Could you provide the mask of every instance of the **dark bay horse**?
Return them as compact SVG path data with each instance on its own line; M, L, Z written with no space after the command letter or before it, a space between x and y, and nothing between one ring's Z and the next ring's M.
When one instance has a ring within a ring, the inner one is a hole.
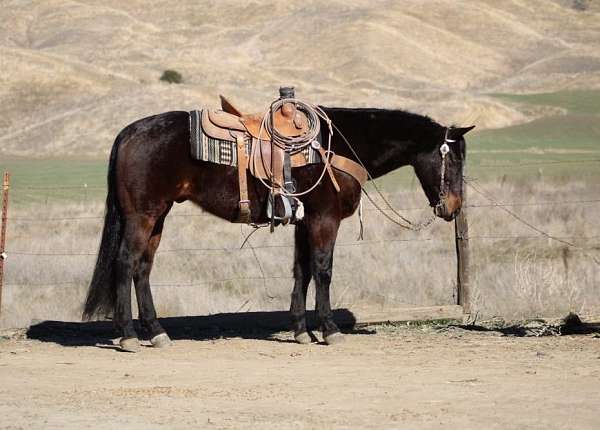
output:
M111 151L108 170L108 189L105 220L99 252L83 313L85 319L112 314L117 327L122 332L121 347L129 352L139 350L138 337L132 321L131 282L134 282L141 324L150 334L152 345L159 347L168 345L171 341L157 319L149 282L154 256L159 245L165 219L173 204L190 200L217 217L233 222L239 218L239 189L237 168L195 160L190 155L189 112L173 111L142 119L131 124L120 132ZM465 154L464 134L472 128L445 127L426 117L398 110L323 108L333 123L342 131L374 179L403 166L412 166L436 215L448 221L452 220L462 206L462 167ZM296 341L303 343L310 341L305 318L307 287L313 277L316 285L316 310L318 325L327 344L342 338L332 318L329 289L332 276L333 252L340 222L354 213L360 202L361 186L352 176L337 170L334 174L341 189L338 193L327 174L314 190L300 198L305 207L305 218L295 225L294 289L292 294L291 313ZM248 174L248 189L253 223L268 222L266 211L268 191L257 179ZM314 164L292 169L299 190L308 189L319 177L323 165ZM332 149L337 154L355 159L347 145L336 132L332 140ZM441 182L442 158L440 149L445 143L449 151L446 157L443 187Z

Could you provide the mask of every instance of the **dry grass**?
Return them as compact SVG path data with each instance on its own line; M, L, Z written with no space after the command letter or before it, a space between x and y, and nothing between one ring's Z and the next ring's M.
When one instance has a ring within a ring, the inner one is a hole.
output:
M485 94L496 93L550 92L576 88L598 88L600 84L600 5L592 1L585 12L574 11L568 0L502 1L465 1L459 8L454 1L425 2L414 0L400 2L330 1L289 1L264 0L250 6L232 0L218 2L182 0L177 3L109 0L103 2L55 0L48 2L12 2L0 10L0 55L2 60L0 122L0 153L28 156L71 155L106 155L111 141L126 123L169 109L189 109L216 104L219 92L229 96L246 111L262 110L274 97L280 84L294 84L301 98L326 105L371 106L407 109L429 115L445 123L470 124L494 128L525 122L541 115L540 109L517 107ZM179 71L186 78L183 85L170 85L157 81L166 67Z
M567 237L582 250L542 237L498 208L473 206L469 211L475 310L483 316L514 318L563 315L570 311L581 313L600 313L600 267L590 256L600 257L598 242L600 231L596 222L598 203L564 204L517 207L509 208L539 228L558 237ZM227 312L288 309L292 283L291 274L293 230L289 227L279 229L272 236L266 229L255 234L249 243L256 249L238 249L249 228L222 222L188 203L175 207L168 218L151 280L158 310L161 316L205 314ZM3 310L1 326L25 325L32 319L78 320L95 259L102 221L103 204L96 201L55 205L51 201L47 204L18 208L11 212ZM372 306L379 309L391 306L452 304L455 300L455 257L452 225L439 221L421 234L397 229L365 203L366 234L364 242L357 242L358 222L356 215L343 223L336 248L332 294L334 307ZM556 200L558 196L579 201L598 197L591 185L574 181L564 185L540 182L533 185L506 182L482 185L499 201L527 203ZM412 208L425 206L421 190L406 190L392 195L392 200L397 207ZM470 198L473 205L490 203L471 191ZM429 214L419 209L406 212L416 218ZM65 255L23 255L28 253ZM51 220L64 217L81 219Z

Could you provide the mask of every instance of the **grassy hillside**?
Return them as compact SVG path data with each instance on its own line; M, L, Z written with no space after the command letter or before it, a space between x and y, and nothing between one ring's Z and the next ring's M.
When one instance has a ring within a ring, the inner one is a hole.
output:
M497 128L524 123L546 115L545 108L535 108L495 94L547 93L600 87L600 5L590 1L586 11L577 10L569 0L443 1L368 2L361 0L321 2L316 0L284 2L266 0L248 5L232 0L215 2L183 0L174 5L165 1L82 1L52 0L29 3L11 1L0 10L0 59L2 67L0 78L0 155L37 157L80 156L106 157L111 141L121 128L136 119L162 111L216 105L219 92L229 96L247 111L262 109L275 95L279 84L294 84L301 98L328 105L404 108L429 115L445 123L477 123L480 129ZM175 69L183 75L183 85L171 85L158 81L165 69Z
M548 107L557 108L558 112L526 123L500 129L479 131L472 135L469 155L471 172L478 175L489 176L494 171L501 171L508 168L505 172L514 175L544 175L554 177L587 179L600 178L600 90L581 91L562 91L551 93L527 94L497 94L493 96L524 108L535 107L539 108Z

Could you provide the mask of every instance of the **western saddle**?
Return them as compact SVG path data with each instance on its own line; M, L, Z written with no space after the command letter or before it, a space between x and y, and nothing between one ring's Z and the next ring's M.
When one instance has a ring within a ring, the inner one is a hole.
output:
M244 114L227 99L221 95L221 110L202 109L201 123L202 131L207 135L216 139L236 142L240 196L239 206L241 222L249 223L251 216L248 195L246 169L255 177L268 182L273 189L273 200L269 201L268 213L271 214L272 224L279 223L285 224L292 219L300 219L297 205L302 205L297 198L289 199L282 190L291 193L295 192L291 175L291 168L305 166L308 162L302 150L290 151L274 143L268 131L264 127L262 114ZM306 134L310 127L308 116L292 102L284 102L281 107L272 113L272 126L280 137L293 138ZM327 153L319 142L312 142L311 147L318 151L336 191L341 190L332 171L332 167L350 174L362 185L367 181L367 173L361 166L347 158ZM285 214L280 217L274 215L274 200L277 196L281 197ZM280 92L281 99L294 99L294 89L289 87L281 87ZM251 142L249 154L246 152L247 142Z

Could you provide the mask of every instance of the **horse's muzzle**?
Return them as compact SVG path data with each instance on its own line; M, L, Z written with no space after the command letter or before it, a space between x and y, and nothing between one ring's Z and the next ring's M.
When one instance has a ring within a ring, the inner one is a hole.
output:
M462 205L462 199L454 193L449 193L443 198L444 203L442 205L438 205L434 207L434 211L435 215L443 219L448 222L454 220L455 218L460 212Z

